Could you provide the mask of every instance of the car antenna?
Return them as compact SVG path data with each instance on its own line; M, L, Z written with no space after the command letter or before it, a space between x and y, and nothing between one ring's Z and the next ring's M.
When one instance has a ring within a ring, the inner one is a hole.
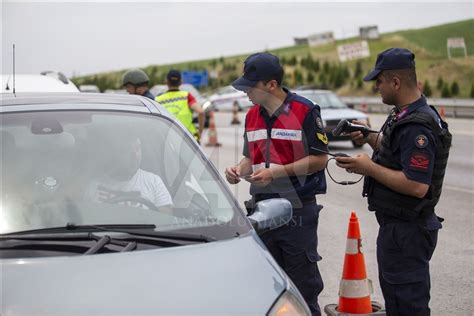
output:
M15 82L15 44L13 44L13 94L16 98Z

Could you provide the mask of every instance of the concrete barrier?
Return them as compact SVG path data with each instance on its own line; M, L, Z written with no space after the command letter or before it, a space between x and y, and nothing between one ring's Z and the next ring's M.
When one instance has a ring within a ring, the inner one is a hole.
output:
M474 99L464 99L428 98L428 103L434 106L439 110L441 106L445 108L446 117L463 118L474 118ZM391 107L383 104L380 97L353 97L347 96L341 98L345 103L358 110L365 110L370 113L389 113Z

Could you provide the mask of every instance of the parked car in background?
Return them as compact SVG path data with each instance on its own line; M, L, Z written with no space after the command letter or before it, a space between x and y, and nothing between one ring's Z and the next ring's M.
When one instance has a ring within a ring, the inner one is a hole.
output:
M334 92L327 90L296 90L295 92L304 97L318 104L321 108L321 115L326 133L330 141L343 141L350 140L350 136L340 136L336 137L332 135L331 131L335 128L340 121L344 119L350 121L357 120L369 123L369 118L365 113L349 108ZM352 142L355 148L362 147Z
M287 275L277 264L257 235L288 223L292 217L292 206L286 199L271 199L257 203L255 213L247 218L225 182L186 129L176 122L162 106L147 98L133 95L77 94L48 94L8 95L3 97L1 114L2 178L0 224L1 306L2 316L23 315L256 315L310 315L307 305Z
M211 102L198 91L193 85L184 83L179 86L180 90L186 91L190 93L194 96L196 100L201 106L205 112L205 128L209 127L209 123L210 117L209 113L212 109L210 106ZM149 91L155 96L157 96L168 91L167 85L154 85ZM193 122L197 127L198 121L197 114L193 111Z
M220 88L219 88L212 94L210 94L209 99L212 109L216 111L232 111L235 103L238 107L238 110L241 111L246 110L254 105L248 98L248 97L244 92L237 90L231 86L225 86Z
M81 85L80 84L79 89L81 92L92 93L100 93L100 89L95 85Z
M15 93L30 92L79 92L79 90L73 82L68 79L65 75L60 72L50 71L46 71L39 74L16 74L14 79L12 75L1 74L1 93L13 93L13 85L15 85Z

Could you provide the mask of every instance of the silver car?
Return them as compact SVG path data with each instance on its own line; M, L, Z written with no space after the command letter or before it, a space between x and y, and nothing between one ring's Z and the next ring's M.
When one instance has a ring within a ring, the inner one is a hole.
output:
M300 294L257 236L289 222L292 215L291 206L287 200L277 199L260 202L253 216L246 217L216 170L187 131L183 128L158 104L144 97L96 94L48 94L12 96L2 96L1 116L2 176L0 224L1 283L0 312L2 316L23 315L309 315L309 311Z
M321 115L326 133L330 141L345 141L350 140L350 136L342 136L334 137L331 132L341 120L350 120L348 121L356 120L369 123L369 119L366 113L349 108L334 92L328 90L302 90L294 92L320 105L321 110ZM352 142L353 146L357 148L362 146Z

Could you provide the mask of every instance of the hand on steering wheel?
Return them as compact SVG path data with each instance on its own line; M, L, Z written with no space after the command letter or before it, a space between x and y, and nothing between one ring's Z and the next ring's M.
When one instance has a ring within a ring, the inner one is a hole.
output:
M147 199L139 196L130 196L126 195L128 196L117 196L107 200L108 203L112 203L117 204L125 202L132 202L141 204L146 206L149 210L159 211L158 207L153 203Z

